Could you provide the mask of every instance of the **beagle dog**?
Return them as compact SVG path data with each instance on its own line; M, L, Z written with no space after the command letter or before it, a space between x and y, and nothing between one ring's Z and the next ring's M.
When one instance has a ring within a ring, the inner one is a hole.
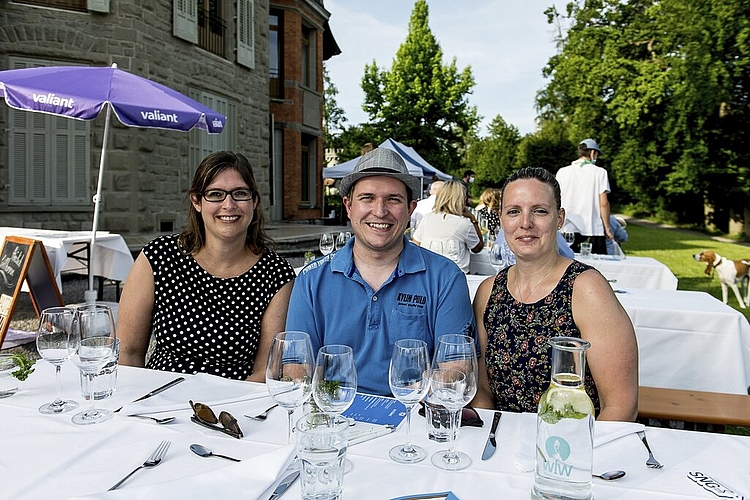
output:
M710 250L705 250L693 256L696 261L703 262L707 264L705 271L707 275L711 276L712 269L715 269L717 275L722 289L722 297L724 305L728 303L728 288L731 287L738 301L740 308L745 308L750 301L750 288L747 283L750 279L750 259L734 260L729 260ZM744 301L740 293L737 283L741 283L747 292Z

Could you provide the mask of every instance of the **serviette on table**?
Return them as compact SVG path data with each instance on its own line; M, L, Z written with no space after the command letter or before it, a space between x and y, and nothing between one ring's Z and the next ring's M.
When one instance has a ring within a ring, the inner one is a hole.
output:
M223 500L245 500L252 499L265 500L270 496L277 483L285 476L286 469L292 462L296 453L296 446L288 445L257 456L213 470L147 486L129 486L126 481L119 489L78 497L82 500L101 499L109 500L124 499L133 500L161 498L195 498L206 499L219 498ZM135 474L153 474L153 471L141 470Z
M519 450L515 458L515 464L516 468L524 472L530 472L534 470L535 466L535 457L534 453L536 444L536 414L527 414L521 423L519 441L520 441ZM593 444L594 448L605 444L627 435L635 433L644 429L645 425L632 422L601 421L594 424L594 437Z

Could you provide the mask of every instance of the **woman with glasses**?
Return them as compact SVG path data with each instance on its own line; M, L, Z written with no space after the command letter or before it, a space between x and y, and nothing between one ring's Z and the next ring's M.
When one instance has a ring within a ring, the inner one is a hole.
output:
M291 265L271 249L273 242L265 233L261 203L251 166L242 154L224 151L210 154L199 165L188 193L189 203L186 228L180 233L158 237L143 248L128 276L119 306L118 335L121 343L120 364L186 373L204 372L228 378L263 381L269 346L274 334L284 330L289 298L295 275ZM154 339L153 351L146 360L152 335Z

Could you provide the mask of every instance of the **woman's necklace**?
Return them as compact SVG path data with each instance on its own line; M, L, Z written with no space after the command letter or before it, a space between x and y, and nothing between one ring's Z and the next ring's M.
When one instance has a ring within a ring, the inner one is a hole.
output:
M556 263L556 259L549 267L542 277L534 284L526 295L526 296L522 298L521 302L524 304L535 289L549 274ZM520 284L518 278L518 269L516 266L515 281L517 292L519 297L521 297Z

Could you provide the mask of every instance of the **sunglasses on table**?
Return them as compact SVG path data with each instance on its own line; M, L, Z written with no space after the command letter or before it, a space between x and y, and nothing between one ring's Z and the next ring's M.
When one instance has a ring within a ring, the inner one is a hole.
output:
M191 417L191 421L208 428L222 432L238 439L242 438L243 434L236 419L229 412L221 411L218 418L213 411L208 405L201 403L194 403L191 399L189 402L194 413Z
M471 405L467 405L462 408L461 415L461 426L483 427L484 423L477 411ZM449 423L448 421L449 417L448 415L442 415L439 417L433 413L433 418L440 418L440 425L443 427L448 427ZM425 416L425 402L420 400L420 408L418 412L419 416Z

